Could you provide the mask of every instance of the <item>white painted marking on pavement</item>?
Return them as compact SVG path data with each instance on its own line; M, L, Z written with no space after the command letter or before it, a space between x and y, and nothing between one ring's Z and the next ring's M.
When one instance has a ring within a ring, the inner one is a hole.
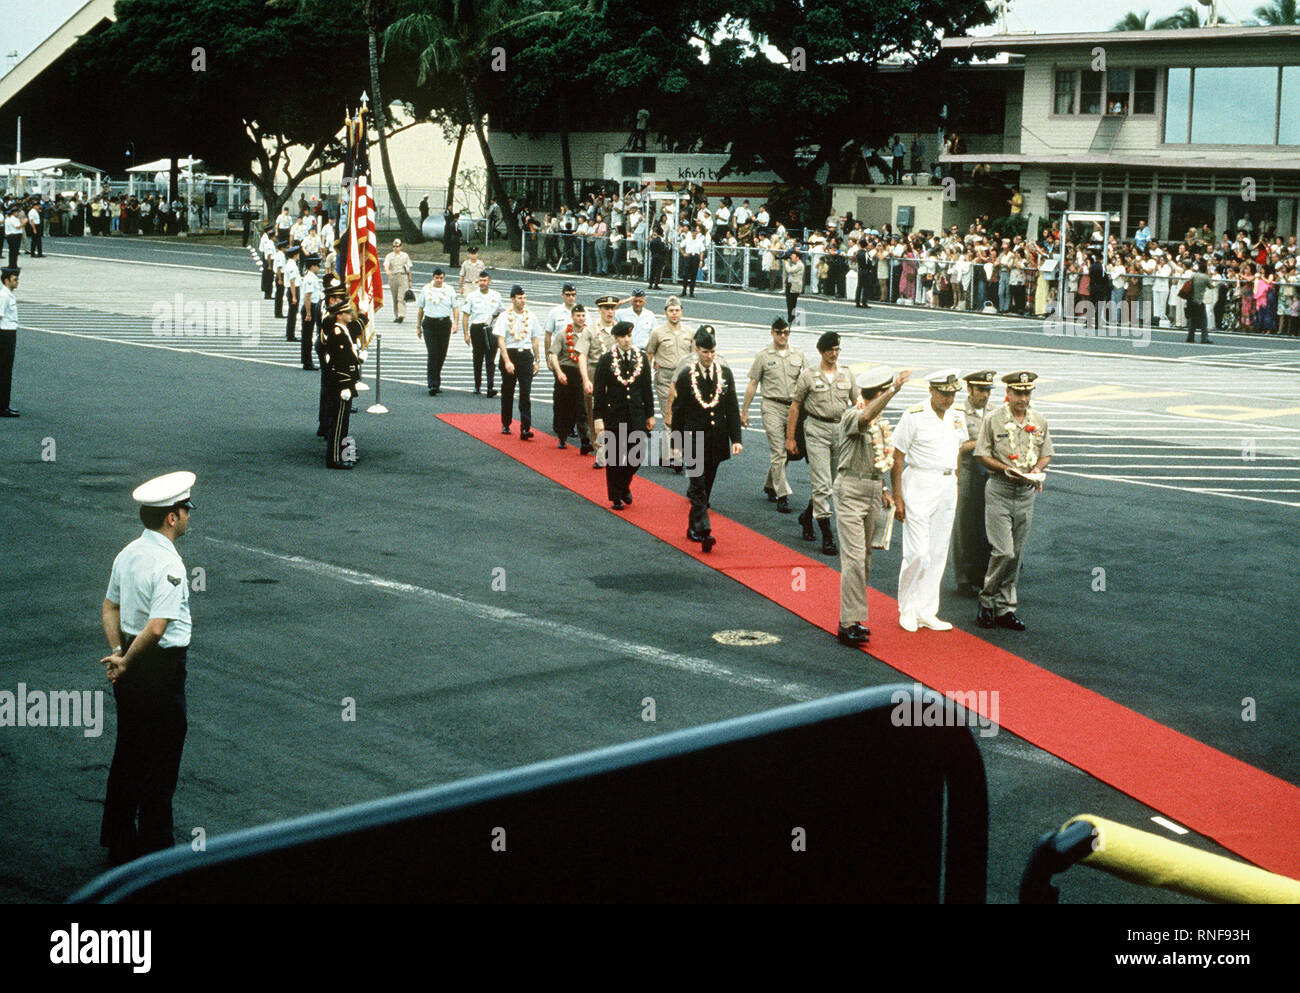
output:
M1161 816L1157 815L1150 818L1153 822L1176 834L1184 835L1189 833L1189 830Z

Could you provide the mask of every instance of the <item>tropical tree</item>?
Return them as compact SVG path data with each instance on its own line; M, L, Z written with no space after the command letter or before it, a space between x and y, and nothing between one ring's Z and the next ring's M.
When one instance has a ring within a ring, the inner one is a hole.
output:
M504 208L508 198L486 136L483 111L478 96L485 74L506 69L508 58L495 42L503 34L536 24L554 21L560 11L524 5L512 0L482 0L478 3L459 0L394 0L396 18L384 32L385 55L392 48L396 57L400 52L416 53L419 84L432 83L440 76L453 80L459 89L469 126L473 128L486 166L491 193ZM512 211L503 211L511 240L521 238L520 229Z
M1254 12L1255 18L1262 24L1277 26L1300 25L1300 4L1295 0L1272 0L1271 4L1258 7Z
M1195 6L1187 4L1173 14L1158 20L1151 25L1152 29L1160 30L1179 29L1191 29L1206 26L1205 22Z
M1150 10L1146 10L1139 12L1131 11L1113 25L1110 30L1115 31L1143 31L1149 29Z

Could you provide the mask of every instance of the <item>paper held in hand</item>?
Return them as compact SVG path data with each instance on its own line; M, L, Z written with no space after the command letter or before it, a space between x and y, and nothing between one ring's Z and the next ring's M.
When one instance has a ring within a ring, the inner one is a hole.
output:
M1041 486L1046 477L1046 473L1041 471L1035 472L1023 472L1014 467L1009 467L1005 470L1009 476L1023 480L1030 483L1036 484Z
M876 509L873 514L873 526L871 546L873 550L889 550L891 542L894 522L894 509L881 506Z

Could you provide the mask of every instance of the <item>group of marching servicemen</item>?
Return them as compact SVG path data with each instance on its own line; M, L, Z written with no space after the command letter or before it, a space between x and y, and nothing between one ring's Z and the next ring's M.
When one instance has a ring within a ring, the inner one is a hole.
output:
M789 345L789 325L779 317L772 325L772 343L756 355L741 410L744 425L755 393L762 388L762 422L769 442L770 462L763 490L778 512L791 513L786 467L790 459L808 459L813 494L799 518L803 540L817 541L814 521L821 534L823 554L841 556L840 641L856 647L868 640L866 591L872 545L878 529L892 527L888 513L904 527L898 594L899 624L904 630L950 630L952 625L938 617L940 588L951 543L959 593L979 597L978 626L1025 630L1017 614L1017 581L1031 524L1034 503L1053 453L1047 422L1029 403L1037 375L1026 370L1003 375L1006 404L992 414L985 413L997 373L985 369L960 378L954 369L928 375L929 400L908 407L892 430L881 414L911 375L910 370L870 369L855 376L839 365L840 335L828 331L816 342L821 361L814 363ZM954 402L963 380L969 395L960 408ZM838 547L830 525L834 508L840 539Z
M274 243L269 224L264 230L257 249L262 262L261 288L264 298L275 302L275 318L285 320L286 340L299 341L302 369L321 373L316 435L326 440L325 464L329 469L351 470L358 461L349 434L350 419L366 353L366 316L358 312L334 266L335 240L328 219L322 231L316 231L314 219L306 216L291 229L287 239ZM320 364L313 362L313 351Z

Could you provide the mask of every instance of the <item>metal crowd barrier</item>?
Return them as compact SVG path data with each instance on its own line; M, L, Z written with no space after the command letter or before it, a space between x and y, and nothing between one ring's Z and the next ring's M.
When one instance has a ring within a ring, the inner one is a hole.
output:
M1023 904L1059 904L1059 888L1052 883L1052 877L1080 863L1137 885L1161 888L1211 902L1286 904L1300 903L1300 881L1289 878L1089 814L1073 817L1060 830L1047 832L1038 839L1020 883L1019 901Z
M984 903L986 886L988 809L983 763L972 730L978 716L916 683L868 689L760 713L214 838L201 853L184 846L144 857L94 880L71 898L74 903L170 903L327 902L767 902ZM952 717L937 727L919 719L936 705Z

